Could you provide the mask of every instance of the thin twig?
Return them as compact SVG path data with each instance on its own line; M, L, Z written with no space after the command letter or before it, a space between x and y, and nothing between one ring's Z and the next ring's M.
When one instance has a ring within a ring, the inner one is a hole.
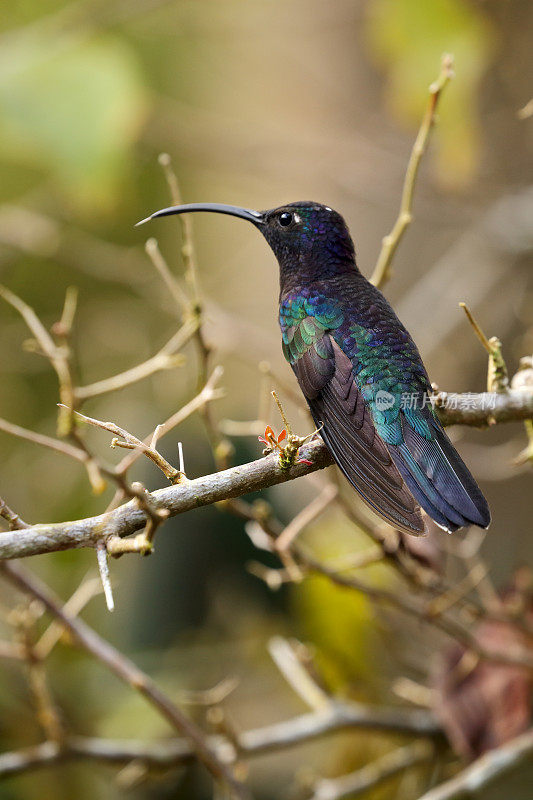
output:
M26 429L0 418L0 429L9 434L41 446L46 447L54 451L76 460L83 464L86 468L91 485L95 494L99 494L105 489L106 485L100 466L85 450L70 444L36 432Z
M509 377L505 361L502 354L502 345L499 339L495 336L488 339L466 303L460 301L459 305L464 311L473 329L489 357L489 362L487 378L487 388L488 392L507 392L509 387Z
M179 470L172 466L158 451L147 445L125 429L120 427L114 423L109 421L105 422L88 416L76 411L74 413L76 418L86 423L105 430L113 434L117 437L112 440L111 447L116 446L139 450L145 455L164 473L168 480L176 483L180 475Z
M297 464L289 470L281 470L274 455L220 472L154 491L150 495L153 506L160 510L165 510L172 516L203 506L234 498L290 480L331 464L333 459L324 444L317 440L303 446L300 454L313 464ZM20 531L0 533L0 559L21 557L77 547L93 547L104 536L125 537L135 533L146 525L146 513L132 501L112 511L95 517L69 522L36 525Z
M251 758L269 752L283 751L288 748L329 734L347 730L369 730L432 737L438 740L442 737L442 731L432 714L426 711L393 708L389 709L374 708L356 704L336 702L334 706L326 712L302 714L282 722L242 732L238 736L239 758ZM153 742L133 739L119 740L74 736L66 737L61 750L55 743L45 742L36 746L0 754L0 777L17 774L64 760L84 759L105 764L121 765L138 759L152 769L166 769L190 763L195 757L194 750L186 740L179 738L171 738ZM224 737L217 735L207 737L207 742L223 761L235 750Z
M500 781L516 772L519 768L530 766L533 762L533 728L522 735L499 747L488 752L479 758L453 778L424 794L419 800L469 800L486 796L486 791L494 781Z
M398 773L426 762L434 758L435 749L432 743L425 741L418 741L387 753L379 758L352 773L333 779L322 779L317 782L310 800L341 800L348 797L352 798L378 786Z
M70 598L64 603L63 608L64 613L71 617L76 617L90 601L94 597L102 591L102 585L98 577L89 577L80 584ZM64 632L64 628L58 620L53 620L34 646L34 650L38 658L42 660L47 658L61 638Z
M13 511L0 496L0 516L8 522L10 530L20 530L29 527L27 523L24 522L20 516Z
M58 435L68 435L71 430L71 411L75 406L75 400L74 389L69 364L69 351L67 340L71 329L66 325L71 325L76 307L75 294L70 288L67 292L64 310L62 316L63 323L56 324L57 335L62 340L62 346L58 347L32 308L16 295L4 286L0 285L0 296L14 308L18 311L35 337L43 353L49 360L57 375L59 386L60 399L69 410L67 414L61 413L58 418Z
M178 312L183 314L187 312L189 305L189 300L178 281L171 272L166 261L160 251L156 238L149 238L145 244L145 250L151 261L174 299Z
M195 334L198 325L197 320L190 318L183 325L155 355L138 365L117 375L85 386L77 387L75 392L78 399L84 400L122 389L140 381L160 371L171 369L183 365L185 359L179 352Z
M328 484L319 495L312 500L300 513L296 515L277 538L275 542L276 549L281 552L287 550L295 539L304 529L321 515L333 501L337 497L338 491L337 487L332 484Z
M412 207L415 184L422 157L425 151L441 93L453 76L453 58L449 55L445 55L442 60L441 71L437 79L429 88L429 102L411 153L407 168L401 199L399 215L390 233L383 238L382 246L375 269L370 280L376 287L380 288L391 278L391 263L397 248L407 228L413 220Z
M330 706L332 700L316 682L300 662L290 641L280 636L275 636L270 639L268 643L269 652L276 665L289 685L308 706L315 711L323 711Z
M189 214L180 214L179 221L182 232L182 245L181 252L185 268L185 278L191 289L192 295L193 305L198 307L200 298L196 262L196 256L193 236L192 231L192 221ZM161 153L158 160L164 172L169 188L173 204L178 205L182 204L182 199L178 181L172 166L171 157L166 153Z
M174 728L186 736L193 746L199 758L218 781L222 780L228 787L235 798L248 799L250 795L243 785L234 778L230 767L221 761L206 740L204 733L167 698L153 681L132 662L81 620L67 615L57 599L44 584L28 571L17 565L5 562L0 564L0 572L24 593L38 599L55 618L59 620L81 646L99 661L104 664L121 680L144 696Z
M219 366L213 370L211 375L199 393L190 401L165 421L157 426L155 430L143 440L143 445L149 446L157 430L157 441L178 426L194 413L210 402L222 398L225 394L225 390L215 387L223 374L223 368ZM122 459L116 467L117 472L124 475L142 454L142 450L136 449ZM120 505L126 495L119 489L115 494L107 510L109 511Z

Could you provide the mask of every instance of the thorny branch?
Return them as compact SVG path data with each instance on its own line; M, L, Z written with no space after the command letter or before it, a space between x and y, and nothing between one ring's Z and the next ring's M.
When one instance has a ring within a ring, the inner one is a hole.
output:
M167 510L172 517L195 508L231 499L312 473L333 463L330 453L321 441L316 440L301 447L300 456L312 464L299 463L287 471L280 468L275 456L268 456L240 466L198 478L185 484L158 490L150 494L150 499L157 508ZM126 537L138 531L145 523L145 513L131 502L112 511L96 517L70 522L35 525L16 536L8 532L0 533L0 558L15 558L78 547L94 547L98 540L111 536ZM472 406L452 408L437 405L439 415L446 424L461 422L474 425L487 424L490 418L502 422L526 419L533 414L533 392L510 391L505 394L494 394L494 403L486 404L486 410L480 410L485 395L471 395ZM0 428L12 433L12 427L0 421ZM74 457L82 461L87 457L80 451ZM129 466L133 461L133 453L123 462ZM462 397L441 393L438 398ZM59 448L54 444L54 449L61 449L65 443L58 442ZM167 424L163 423L163 432L167 431ZM47 444L40 437L38 443Z

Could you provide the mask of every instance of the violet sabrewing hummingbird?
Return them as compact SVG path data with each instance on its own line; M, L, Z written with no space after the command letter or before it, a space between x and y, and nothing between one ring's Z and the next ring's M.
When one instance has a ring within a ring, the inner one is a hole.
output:
M175 206L158 211L145 220L181 213L208 211L232 215L250 221L261 231L278 260L280 273L279 318L284 356L294 371L316 425L340 469L365 502L396 529L416 535L423 534L425 527L420 507L440 526L450 532L471 524L486 528L490 522L490 511L481 490L447 436L430 401L431 384L416 345L381 292L362 275L356 263L354 245L343 217L327 206L312 202L298 202L261 212L228 205L203 203Z

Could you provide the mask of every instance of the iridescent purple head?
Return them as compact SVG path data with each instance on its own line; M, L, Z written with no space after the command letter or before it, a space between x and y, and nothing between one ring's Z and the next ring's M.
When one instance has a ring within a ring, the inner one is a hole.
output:
M355 269L355 255L353 242L343 217L329 207L315 202L300 201L261 212L228 205L204 203L170 207L157 212L138 224L163 216L200 211L208 211L236 216L252 222L262 233L276 256L280 266L280 275L282 286L295 280L312 280Z
M263 212L263 223L259 228L274 252L284 273L298 267L304 271L318 267L325 272L347 265L353 266L355 256L353 243L345 222L341 215L327 206L318 203L301 201Z

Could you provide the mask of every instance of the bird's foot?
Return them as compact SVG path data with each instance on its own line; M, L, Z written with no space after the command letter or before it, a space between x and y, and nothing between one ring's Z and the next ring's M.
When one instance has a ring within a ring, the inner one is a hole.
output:
M312 462L304 458L298 458L299 451L302 446L309 441L320 431L322 426L306 436L302 437L289 432L284 428L277 436L271 426L266 426L264 436L259 436L258 440L266 446L262 454L267 455L276 452L278 456L278 461L279 465L282 470L287 470L296 464L305 464L311 466Z
M275 391L272 391L272 395L277 405L285 427L277 437L270 426L266 427L264 437L258 437L260 441L266 445L265 455L273 452L277 452L279 465L282 470L287 470L291 468L296 464L305 464L311 466L312 462L303 458L298 458L299 450L301 446L314 437L321 430L322 425L310 434L304 437L300 437L293 433L289 422L285 413L282 405Z

